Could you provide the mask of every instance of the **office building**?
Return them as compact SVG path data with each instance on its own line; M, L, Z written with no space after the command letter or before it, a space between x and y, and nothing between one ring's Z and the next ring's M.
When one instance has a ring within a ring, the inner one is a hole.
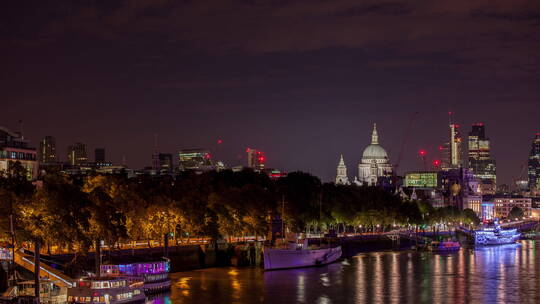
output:
M213 165L210 152L204 149L186 149L178 151L179 169L182 170L209 170L213 169Z
M528 163L528 186L531 193L536 194L540 194L540 133L537 133L533 141L529 156Z
M26 170L27 178L31 180L36 178L38 171L37 152L35 148L30 147L29 142L25 140L19 133L12 132L4 127L0 127L0 171L7 171L13 163L18 161Z
M264 152L261 151L256 149L248 148L246 149L247 157L247 167L251 168L255 170L263 170L265 165L266 159Z
M51 136L47 136L40 141L40 145L38 153L38 159L40 163L53 163L57 162L56 147L55 138Z
M96 148L94 152L95 152L95 159L94 159L96 164L105 163L106 161L106 152L104 148Z
M70 165L75 166L79 166L79 165L87 163L88 161L86 149L86 145L82 143L76 143L73 145L68 146L67 155L68 161Z
M456 169L462 167L462 140L461 136L459 132L459 125L455 124L449 124L449 141L441 146L439 149L441 153L441 169L444 170Z
M169 172L173 172L174 170L173 159L173 155L169 153L160 153L158 154L159 164L159 170L162 171Z
M475 178L477 178L480 182L480 186L482 194L488 194L492 195L496 193L496 162L491 158L490 147L490 141L485 134L485 126L481 123L477 123L472 126L472 129L468 136L468 164L469 170L471 170Z

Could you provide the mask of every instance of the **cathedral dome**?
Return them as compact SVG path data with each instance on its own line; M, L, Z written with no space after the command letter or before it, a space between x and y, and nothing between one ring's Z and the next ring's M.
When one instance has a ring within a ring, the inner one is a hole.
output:
M372 163L374 159L376 163L388 163L388 156L384 148L379 145L378 139L378 135L375 123L374 125L372 135L372 139L371 144L366 147L363 152L362 159L362 163Z
M380 145L376 144L371 144L364 149L362 157L364 159L388 159L388 156L385 150Z

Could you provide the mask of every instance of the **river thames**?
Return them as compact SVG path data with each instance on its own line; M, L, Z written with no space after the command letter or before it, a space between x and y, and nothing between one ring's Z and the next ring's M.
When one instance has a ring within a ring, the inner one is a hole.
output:
M216 268L171 274L173 285L170 295L162 295L149 303L284 303L540 303L540 261L537 252L540 243L534 241L522 241L518 244L472 249L461 249L458 253L444 254L435 254L428 252L402 251L396 252L392 251L363 253L336 263L318 268L310 268L265 272L258 268Z

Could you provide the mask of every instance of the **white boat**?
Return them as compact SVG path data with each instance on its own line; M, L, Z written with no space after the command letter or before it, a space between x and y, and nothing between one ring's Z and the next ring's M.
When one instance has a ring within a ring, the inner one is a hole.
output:
M516 229L512 229L504 230L497 227L494 228L485 228L481 230L474 231L475 245L493 245L510 244L514 243L519 240L521 234Z
M143 281L129 280L125 278L108 278L101 277L97 278L84 278L76 282L74 287L68 288L67 297L67 302L81 304L89 303L96 304L102 303L109 304L132 303L144 302L146 299L143 289Z
M511 244L517 242L520 238L521 234L515 229L502 229L496 220L493 226L487 227L477 230L471 230L473 231L462 229L456 230L456 233L460 239L460 242L465 242L476 246L495 245Z
M270 270L296 268L315 266L320 266L334 262L340 258L342 254L341 246L331 247L326 248L322 247L309 248L307 245L307 239L302 243L304 244L291 243L288 248L279 248L265 247L263 252L264 260L264 270Z

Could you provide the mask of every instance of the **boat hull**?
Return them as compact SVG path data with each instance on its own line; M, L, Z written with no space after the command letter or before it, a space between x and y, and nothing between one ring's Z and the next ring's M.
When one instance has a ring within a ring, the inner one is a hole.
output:
M340 258L342 254L341 246L331 248L298 250L264 248L264 270L270 270L284 269L319 266L334 262Z
M156 282L145 282L143 288L146 294L160 293L161 292L169 290L171 286L171 280L164 280L166 281Z

